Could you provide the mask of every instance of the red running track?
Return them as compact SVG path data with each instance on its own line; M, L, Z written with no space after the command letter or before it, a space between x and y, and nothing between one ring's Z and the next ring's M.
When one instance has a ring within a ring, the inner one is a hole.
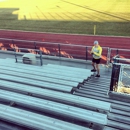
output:
M53 42L60 43L73 44L88 45L92 46L94 40L98 40L101 46L114 48L129 49L130 49L130 37L126 37L110 36L100 36L86 35L64 34L48 33L32 32L18 31L4 30L0 30L0 38L5 38L16 39L29 40L33 40L47 42Z
M66 34L50 33L34 32L24 31L20 31L4 30L0 30L0 38L6 38L13 39L26 40L48 42L60 43L71 44L76 44L88 46L92 46L93 45L93 41L98 40L101 46L104 47L116 48L125 49L130 49L130 45L129 47L130 41L130 37L126 37L112 36L106 36L88 35L70 34ZM121 52L125 54L122 55L128 55L123 57L129 58L130 52ZM25 45L20 45L21 43L19 45L19 47L22 47L27 46L26 42ZM28 44L28 48L30 48L32 47ZM115 51L113 55L114 57L115 53ZM106 53L104 56L106 57ZM80 53L82 53L81 50ZM70 54L70 52L67 53ZM84 53L83 55L85 55Z

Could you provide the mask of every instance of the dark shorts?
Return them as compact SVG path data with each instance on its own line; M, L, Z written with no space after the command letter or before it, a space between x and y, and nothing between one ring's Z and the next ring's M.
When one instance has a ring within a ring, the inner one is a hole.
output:
M98 59L94 59L93 57L92 62L98 64L99 64L101 59L102 58Z

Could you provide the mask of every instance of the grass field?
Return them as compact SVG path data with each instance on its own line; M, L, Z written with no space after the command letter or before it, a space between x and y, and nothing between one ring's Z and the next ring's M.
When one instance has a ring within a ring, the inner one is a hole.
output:
M0 0L0 29L4 29L34 31L46 32L67 33L86 34L107 35L128 36L130 36L130 1L128 0L102 0L104 1L98 0L70 0L34 0L30 1L24 0Z

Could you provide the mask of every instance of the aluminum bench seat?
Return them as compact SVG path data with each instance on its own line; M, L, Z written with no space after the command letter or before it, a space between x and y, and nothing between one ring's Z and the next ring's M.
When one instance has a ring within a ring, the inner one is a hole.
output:
M17 92L22 93L28 94L28 93L33 95L34 96L42 98L47 99L58 102L68 104L75 106L82 107L80 108L85 108L93 110L98 110L102 112L103 110L103 112L107 112L111 110L111 103L106 102L93 99L82 97L66 93L64 93L56 91L40 88L28 85L20 84L8 81L6 81L0 80L0 89L4 89Z
M93 73L93 72L91 72L89 69L84 69L84 68L75 68L75 67L71 67L72 66L56 65L56 64L47 64L47 66L51 66L56 68L57 67L57 68L66 68L67 70L76 70L74 72L86 72L87 73L87 72L90 72ZM10 58L6 58L6 59L4 59L4 62L8 62L8 63L14 64L15 63L15 60ZM33 68L37 68L37 66L33 66ZM26 64L21 64L21 65L26 66ZM46 66L46 65L43 65L43 67ZM0 60L3 60L3 59L0 59ZM16 64L18 64L16 63ZM42 66L41 67L42 67Z
M47 64L48 67L60 68L61 69L66 68L67 70L71 70L72 72L72 70L78 73L79 71L79 73L82 72L86 73L90 72L90 74L93 74L93 71L92 73L90 69L80 68L68 66L61 65L51 64Z
M86 73L82 72L83 73L74 71L71 72L70 69L67 71L68 66L66 69L61 69L49 67L45 66L47 65L41 66L36 66L23 64L15 63L8 64L10 62L6 60L3 60L0 64L6 66L14 67L19 68L20 67L24 67L24 69L30 69L34 71L34 70L42 72L51 73L53 73L67 76L72 77L83 79L87 79L89 77L94 73L87 70L87 72ZM7 64L5 64L6 62Z
M15 63L10 65L6 64L8 65L4 65L4 63L0 63L0 65L1 65L5 66L9 68L10 66L10 68L23 69L27 71L29 70L35 72L43 73L52 74L57 76L57 75L62 77L66 77L66 79L71 80L78 81L79 82L83 82L83 80L88 78L89 77L90 77L89 73L87 76L87 74L83 77L81 76L80 78L80 76L76 74L72 74L66 73L64 70L63 72L55 70L52 71L51 69L45 69L38 66L34 66L37 68L33 68L35 67L31 65L32 66L28 65L24 65L23 67L23 64L19 64Z
M83 79L76 78L62 75L53 73L51 73L44 71L41 72L41 68L40 71L38 68L35 72L34 69L25 67L20 67L16 66L18 67L13 66L15 67L11 66L12 67L8 66L10 67L6 66L0 66L0 69L5 70L7 70L20 73L29 74L40 76L49 78L53 79L51 78L56 79L57 79L61 80L59 79L72 82L83 82Z
M16 76L12 76L7 74L1 74L0 72L0 79L8 81L17 82L18 83L27 84L35 86L44 88L48 89L52 89L58 91L69 92L70 93L72 91L73 87L65 85L51 83L47 82L39 81L31 79L24 78Z
M28 96L21 94L16 93L7 91L5 90L0 90L0 99L3 101L11 101L17 104L17 105L24 106L28 108L39 110L46 112L50 114L56 115L60 115L67 118L71 118L76 119L82 121L94 123L102 125L106 125L107 123L107 115L105 114L100 113L91 111L90 110L86 110L81 108L75 107L68 105L67 105L60 103L50 101L42 99L41 99L34 97Z
M42 68L47 71L52 71L54 73L60 74L61 72L61 75L65 75L66 76L78 78L83 79L88 79L86 78L91 77L92 73L88 72L84 74L82 73L84 72L80 72L76 73L75 71L68 70L65 68L58 70L58 68L51 67L53 68L45 66Z
M65 85L73 87L77 87L79 83L78 82L74 82L58 79L56 79L45 77L40 76L31 74L24 73L20 72L16 72L8 70L1 70L1 74L13 75L14 76L21 77L29 79L34 79L34 80L46 82L60 84Z
M90 76L93 75L94 72L90 72L92 71L88 69L83 69L72 67L65 66L52 64L46 64L48 65L44 65L43 68L48 68L53 70L54 68L54 70L63 71L65 70L67 73L82 74L81 76L83 77L87 75L85 74L89 74Z
M89 130L91 129L87 128L73 124L63 121L49 117L42 115L31 112L24 110L16 108L15 108L1 104L0 105L0 119L5 121L13 123L19 125L29 128L37 130Z

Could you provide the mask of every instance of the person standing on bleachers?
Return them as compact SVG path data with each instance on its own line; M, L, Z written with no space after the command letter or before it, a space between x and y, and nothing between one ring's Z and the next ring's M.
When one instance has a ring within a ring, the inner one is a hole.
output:
M98 41L94 41L94 45L91 50L90 54L92 54L93 58L92 57L92 62L93 70L92 68L91 72L96 72L97 70L97 75L94 77L100 77L100 71L99 66L101 58L102 51L102 47L100 46Z

